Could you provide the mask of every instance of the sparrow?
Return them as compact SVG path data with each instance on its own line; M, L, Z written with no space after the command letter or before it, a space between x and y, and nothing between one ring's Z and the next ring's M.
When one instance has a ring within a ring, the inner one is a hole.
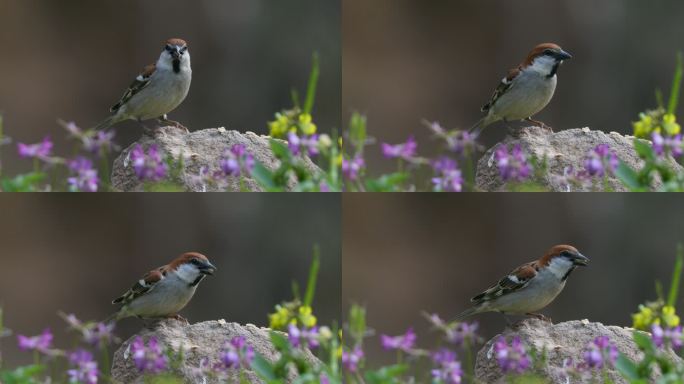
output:
M127 317L136 316L140 318L174 317L181 318L176 314L186 306L193 296L198 285L206 275L213 275L217 268L210 263L206 256L196 252L189 252L181 255L168 264L152 270L146 274L139 280L125 293L111 302L121 305L120 309L107 320L117 321Z
M499 312L503 314L524 315L534 316L540 319L546 319L542 314L533 313L549 305L563 289L570 274L579 266L588 266L589 259L583 255L575 248L569 245L556 245L550 249L540 259L522 265L512 271L495 285L470 299L475 305L458 315L454 321L460 321L472 315L487 312Z
M572 59L572 56L557 45L552 43L544 43L536 46L522 63L508 72L507 76L503 78L494 92L489 102L482 107L481 111L487 114L469 130L478 133L487 126L501 120L505 122L519 120L526 120L541 127L546 127L543 122L534 120L531 117L542 110L550 101L555 91L557 83L557 71L564 60Z
M178 38L173 38L166 41L164 48L156 63L146 66L129 87L119 101L109 110L113 114L97 125L95 129L105 129L119 122L130 119L140 121L157 118L163 123L180 124L167 119L167 114L180 105L187 95L190 87L192 72L190 62L190 55L186 42Z

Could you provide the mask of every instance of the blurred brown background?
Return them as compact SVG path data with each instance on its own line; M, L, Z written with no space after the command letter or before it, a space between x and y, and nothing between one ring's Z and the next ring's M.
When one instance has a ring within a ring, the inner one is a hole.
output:
M59 142L57 152L67 156L70 146L64 147L65 131L55 123L57 119L73 120L83 127L93 126L108 115L110 106L116 102L144 66L157 60L167 37L181 37L188 41L193 70L193 81L187 100L168 116L181 122L193 130L222 126L232 129L267 134L267 123L279 109L291 106L290 90L294 87L304 93L310 69L312 52L320 53L321 74L314 114L315 121L323 133L340 127L341 54L340 41L340 0L146 0L93 1L83 0L0 0L0 44L3 48L0 63L0 112L4 116L6 134L21 142L37 142L47 134ZM116 125L117 143L127 146L141 135L141 128L135 121ZM15 148L3 147L3 166L10 174L30 169L31 164L17 163Z
M381 141L393 143L404 141L412 133L419 140L419 153L433 155L435 143L430 140L428 130L420 124L422 119L437 120L450 129L471 127L481 116L479 111L507 71L522 61L532 47L541 42L556 42L573 55L573 59L564 63L559 72L559 82L554 99L537 117L557 130L587 126L604 131L632 132L630 121L636 120L640 111L655 106L654 90L659 87L668 95L675 64L676 51L684 50L684 24L680 22L684 11L684 2L673 0L654 1L626 0L560 0L556 1L536 0L513 1L495 0L424 1L406 0L344 0L343 5L343 120L347 122L351 111L357 110L368 115L369 134ZM395 162L382 160L379 147L372 147L368 153L369 167L375 173L395 169ZM505 125L494 125L484 132L483 140L489 147L506 134Z
M69 195L3 195L0 204L0 304L5 312L5 324L16 333L34 336L49 326L56 334L56 346L70 347L73 334L65 334L66 325L57 315L58 311L73 312L83 320L103 320L117 308L109 302L124 292L147 271L167 263L184 251L198 251L208 256L219 271L202 282L194 298L181 313L192 322L217 319L268 326L267 314L272 312L275 304L292 298L291 283L294 279L305 285L314 244L320 244L321 268L313 310L323 325L340 319L341 279L340 275L341 219L339 196L326 194L286 195L233 194L229 195L159 194L112 194L99 196ZM3 356L8 366L32 361L31 353L19 353L15 336L1 340ZM120 321L117 334L127 338L143 325L139 319L131 318Z
M421 311L436 312L446 319L451 319L470 305L469 299L494 284L516 266L539 258L551 246L561 243L573 244L591 260L589 266L575 270L563 291L552 304L542 311L556 322L585 319L616 325L631 326L630 314L637 311L638 304L656 298L654 281L659 278L668 288L678 242L684 242L680 219L684 216L684 200L675 195L635 194L466 194L455 197L436 194L344 194L343 199L343 283L342 302L344 318L352 302L367 306L368 324L379 333L397 335L414 325L420 347L435 347L430 341L435 336L421 315ZM470 318L480 322L483 335L490 339L507 324L501 314L489 313ZM381 352L378 336L367 340L370 361L374 364L387 362L396 357L394 353ZM678 307L680 311L684 298L681 294Z

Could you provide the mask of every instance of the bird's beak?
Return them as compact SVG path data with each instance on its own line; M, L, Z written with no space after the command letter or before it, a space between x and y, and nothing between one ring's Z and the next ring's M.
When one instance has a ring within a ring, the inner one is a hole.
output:
M213 275L214 273L217 269L214 265L207 261L208 262L206 262L200 266L200 273L207 275Z
M172 57L174 60L178 60L180 56L180 54L178 50L175 50L171 52Z
M590 259L578 252L571 259L574 265L583 266L587 266Z
M557 59L562 61L563 60L567 60L572 58L572 55L565 51L561 49L556 55Z

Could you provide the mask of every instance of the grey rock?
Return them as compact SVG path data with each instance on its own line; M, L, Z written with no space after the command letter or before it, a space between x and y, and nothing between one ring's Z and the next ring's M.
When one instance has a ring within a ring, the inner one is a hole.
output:
M118 191L143 191L144 185L137 179L130 161L130 153L138 143L146 149L154 143L162 153L170 156L177 162L182 158L183 167L177 181L185 190L194 192L229 191L263 191L254 179L247 177L242 177L242 186L239 177L228 177L225 183L218 185L207 183L199 176L201 167L208 167L210 174L218 169L219 160L226 150L237 144L245 145L247 152L253 155L256 160L270 170L275 170L280 166L280 162L272 154L269 143L270 137L266 136L260 136L252 132L243 133L223 128L212 128L189 132L182 128L168 126L155 129L153 133L146 133L136 142L124 149L114 161L111 179L112 187ZM303 157L305 167L312 172L320 172L319 168L307 157ZM288 183L288 190L294 189L297 182L293 176Z
M228 323L223 320L207 321L190 325L183 321L172 319L163 319L149 324L137 334L125 341L114 354L112 369L112 376L115 383L143 383L143 378L135 366L130 353L130 346L136 337L141 336L146 343L150 337L155 337L161 345L171 348L175 351L183 350L184 359L179 368L173 372L186 383L204 383L208 384L221 382L238 383L240 373L235 370L228 370L228 376L224 381L202 375L198 370L201 359L208 358L210 366L218 362L219 353L226 342L237 336L241 336L245 338L247 344L253 347L255 352L262 355L266 360L273 362L280 358L279 354L271 345L269 333L270 329L262 328L249 324L244 326L236 323ZM250 383L263 383L252 370L243 370L244 375ZM304 358L313 365L321 362L307 350L304 350ZM290 382L297 377L294 372L290 372Z
M475 370L476 379L483 383L507 383L498 365L493 350L494 344L501 335L510 343L513 337L518 336L525 345L533 348L540 352L545 351L547 356L546 365L535 373L547 378L550 383L563 383L586 382L572 379L568 382L563 363L570 358L574 363L583 361L583 353L589 344L598 336L608 336L617 349L633 361L641 359L642 355L632 338L633 329L615 326L609 326L585 320L580 321L576 320L556 324L536 319L526 319L504 330L502 334L496 336L487 342L477 355ZM614 368L608 368L607 372L611 380L615 383L628 383ZM681 362L681 358L669 349L668 354L672 360Z
M595 184L569 185L564 179L566 169L582 170L588 153L599 144L608 144L618 157L633 169L640 169L644 163L638 156L633 147L634 136L624 136L615 132L607 133L587 128L570 129L552 133L545 129L537 127L527 127L515 131L515 135L506 137L503 142L496 145L488 150L478 162L476 176L476 186L479 190L488 191L501 191L505 189L505 184L500 178L496 163L493 159L494 154L499 145L506 145L510 148L518 143L526 153L540 159L546 159L547 164L546 173L532 180L553 191L558 192L603 190L604 186L602 181ZM626 187L615 177L609 175L607 182L611 191L627 191ZM670 158L671 167L678 172L682 172L682 167ZM652 189L656 190L662 186L662 182L658 179L654 179Z

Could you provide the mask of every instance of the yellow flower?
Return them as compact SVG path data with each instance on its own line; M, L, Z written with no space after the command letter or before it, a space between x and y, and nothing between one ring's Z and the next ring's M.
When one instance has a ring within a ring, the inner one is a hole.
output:
M299 308L299 319L303 325L309 328L315 326L317 321L316 317L312 314L312 308L309 306L302 306L300 307Z
M633 328L642 330L646 330L650 328L654 321L653 312L650 308L643 305L639 305L639 313L632 314L633 320Z
M671 327L675 327L679 325L680 321L679 317L675 314L675 308L671 306L664 306L662 310L662 318L665 323L666 326Z
M317 129L316 124L312 123L312 119L311 115L306 113L303 113L299 115L299 126L303 134L307 135L311 135L315 133Z
M679 133L681 129L680 125L676 122L676 118L675 115L671 114L665 114L663 117L663 128L665 132L669 135L675 135Z
M276 312L272 314L269 314L269 321L271 329L283 329L287 325L290 314L287 308L277 305L276 308Z
M639 116L640 120L636 122L633 122L634 136L639 137L646 138L644 137L649 137L653 129L653 120L651 116L644 113L640 113Z
M272 121L268 123L269 127L270 136L275 138L279 138L285 135L290 124L289 120L287 116L280 113L275 113L276 120Z

